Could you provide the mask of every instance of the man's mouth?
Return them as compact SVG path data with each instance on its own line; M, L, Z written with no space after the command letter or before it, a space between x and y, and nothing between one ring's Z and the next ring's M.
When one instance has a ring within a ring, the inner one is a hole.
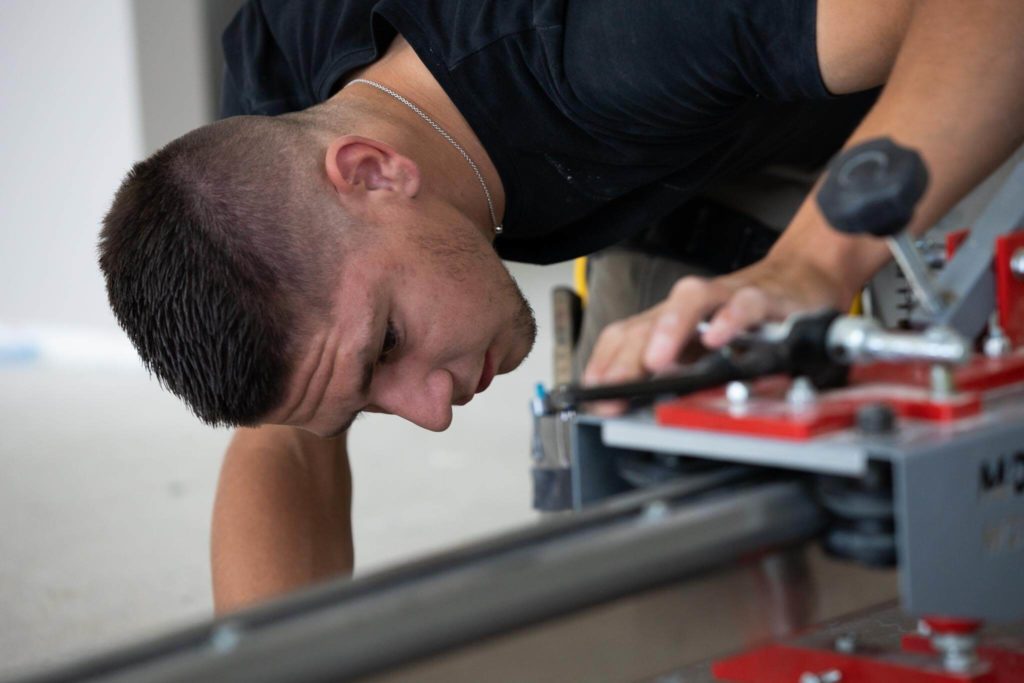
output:
M480 393L487 389L495 375L495 370L491 348L485 353L483 366L481 374L475 393Z

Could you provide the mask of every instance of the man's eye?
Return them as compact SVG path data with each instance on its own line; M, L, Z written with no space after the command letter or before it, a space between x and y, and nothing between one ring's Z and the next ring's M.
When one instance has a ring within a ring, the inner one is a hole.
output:
M398 346L398 336L397 331L392 321L388 319L381 351L377 362L386 362L390 353Z

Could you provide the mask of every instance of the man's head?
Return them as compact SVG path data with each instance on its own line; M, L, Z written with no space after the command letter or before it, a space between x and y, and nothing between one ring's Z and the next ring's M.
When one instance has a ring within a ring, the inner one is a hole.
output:
M469 400L483 376L515 368L532 346L534 325L526 303L487 240L443 195L417 162L376 138L344 133L345 116L334 109L273 118L241 117L216 123L180 138L132 169L115 198L101 233L100 260L113 310L149 368L202 419L210 424L249 425L265 422L293 424L321 434L337 433L360 410L396 413L430 429L444 429L451 420L451 405Z

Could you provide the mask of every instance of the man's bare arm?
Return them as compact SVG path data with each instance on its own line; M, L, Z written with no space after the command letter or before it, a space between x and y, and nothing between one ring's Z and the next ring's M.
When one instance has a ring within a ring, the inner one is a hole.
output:
M1024 56L1019 37L1024 34L1024 4L1018 0L918 0L914 2L853 2L849 0L819 0L819 59L826 86L838 93L869 87L888 80L878 102L847 142L847 146L872 137L889 136L902 145L917 148L930 168L931 182L909 229L915 233L928 228L1024 141ZM827 305L842 307L889 257L885 245L874 239L843 236L829 228L811 195L766 259L732 275L708 280L696 278L682 279L665 302L609 329L598 342L584 377L590 383L621 381L670 366L693 333L698 321L718 310L702 340L717 347L748 326L798 310ZM861 13L880 12L869 21Z
M916 233L929 228L1024 142L1024 49L1020 46L1024 28L1024 4L1017 0L919 0L914 6L905 35L880 99L848 141L846 148L873 137L888 136L919 151L930 169L930 184L908 229ZM847 238L829 229L814 201L807 201L778 245L781 254L816 261L821 268L840 276L849 295L886 261L889 252L876 240ZM821 0L820 39L825 46L843 42L837 37L849 23L839 14L827 22L830 4L848 4L851 0ZM820 47L823 77L831 89L869 85L831 72L842 72L826 47ZM871 43L865 42L860 49L867 50Z
M353 566L351 520L351 480L345 437L324 439L291 427L267 425L258 428L237 430L224 458L214 509L211 540L211 558L215 611L224 613L330 577L350 573Z

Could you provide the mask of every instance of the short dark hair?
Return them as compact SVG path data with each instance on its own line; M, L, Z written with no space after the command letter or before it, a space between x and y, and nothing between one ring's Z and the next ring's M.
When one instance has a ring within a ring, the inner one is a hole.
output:
M172 142L131 169L115 197L100 234L99 265L106 279L109 304L148 368L166 388L184 400L199 418L210 425L252 426L282 401L304 324L300 309L322 313L330 304L329 288L321 286L331 249L309 215L308 183L315 182L319 167L312 140L297 123L281 119L236 117L202 128Z

